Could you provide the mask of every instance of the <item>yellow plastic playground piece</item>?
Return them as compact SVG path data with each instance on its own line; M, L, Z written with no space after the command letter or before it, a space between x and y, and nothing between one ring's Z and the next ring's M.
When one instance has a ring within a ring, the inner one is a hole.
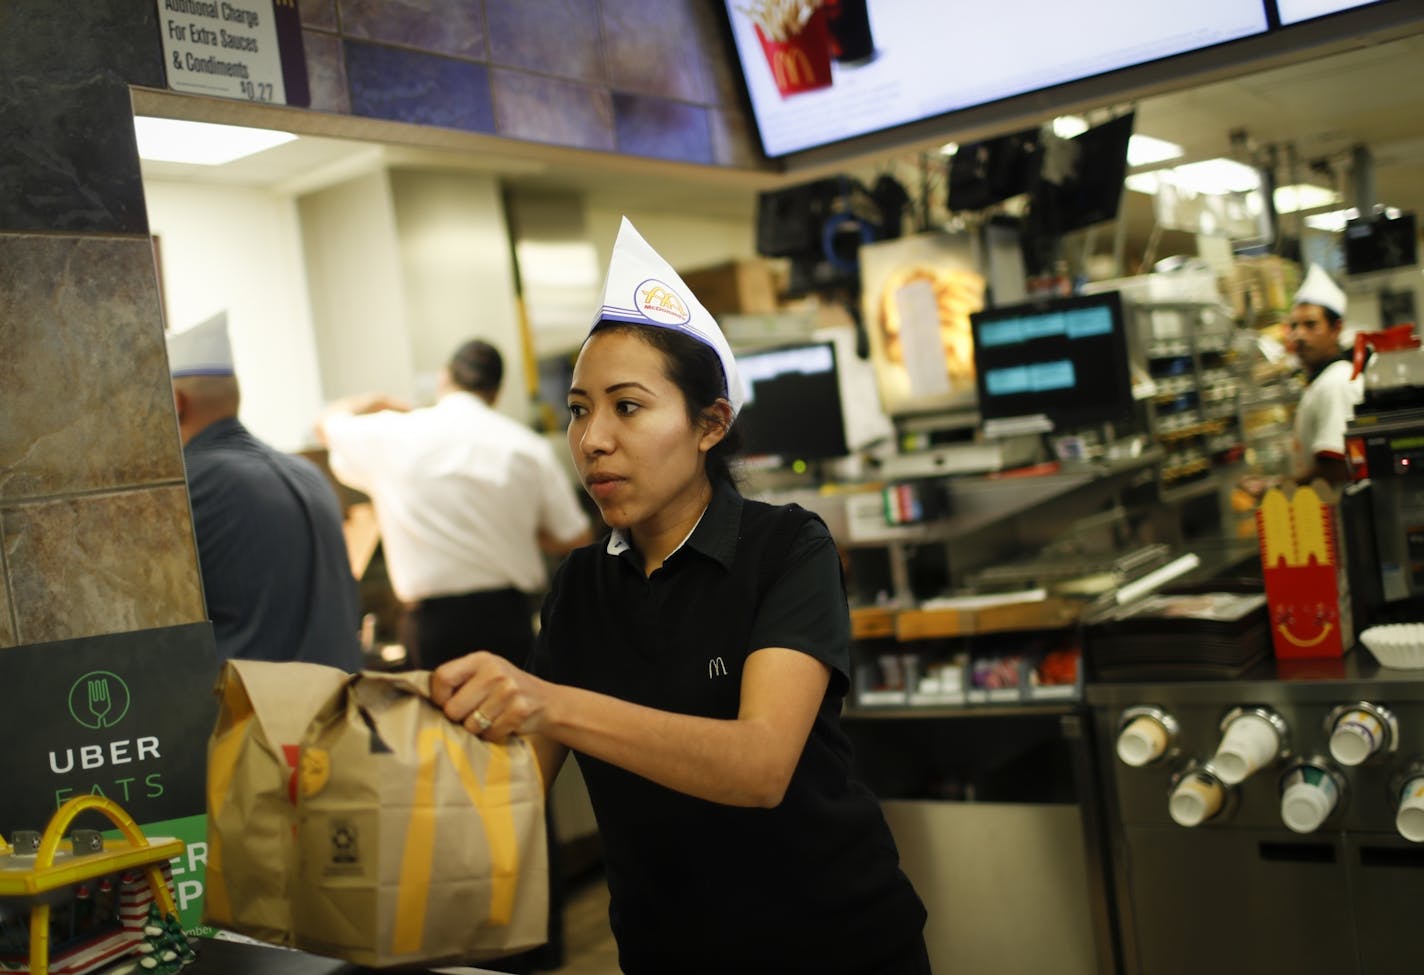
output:
M41 837L38 852L33 858L18 856L0 835L0 897L18 897L30 900L30 975L48 975L50 905L38 895L88 880L131 869L143 869L158 906L165 916L175 912L175 906L161 869L161 863L184 853L185 843L177 838L147 838L129 815L115 802L99 795L80 795L66 801L54 814ZM89 809L105 814L126 839L106 840L103 852L71 854L59 850L61 839L76 816Z

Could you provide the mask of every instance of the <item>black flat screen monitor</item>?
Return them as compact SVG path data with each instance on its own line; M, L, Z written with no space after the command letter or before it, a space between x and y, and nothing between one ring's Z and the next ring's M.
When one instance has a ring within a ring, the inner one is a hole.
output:
M736 362L748 394L738 418L744 440L744 453L750 456L777 456L789 460L826 460L845 456L848 452L834 345L830 342L812 342L737 354Z
M1032 190L1039 176L1040 158L1039 130L1035 128L975 143L961 145L949 163L947 206L952 211L976 211Z
M1133 411L1128 345L1121 299L1116 291L1101 294L1042 300L984 310L971 315L979 412L987 431L997 426L1011 433L1016 429L1063 430L1131 419Z
M1418 264L1416 219L1413 213L1404 213L1392 218L1381 215L1348 221L1344 234L1344 247L1346 271L1352 275Z
M1124 190L1129 143L1133 132L1135 113L1130 112L1086 130L1068 141L1073 151L1073 161L1067 177L1056 183L1040 177L1036 184L1030 204L1032 225L1050 235L1062 234L1116 218Z

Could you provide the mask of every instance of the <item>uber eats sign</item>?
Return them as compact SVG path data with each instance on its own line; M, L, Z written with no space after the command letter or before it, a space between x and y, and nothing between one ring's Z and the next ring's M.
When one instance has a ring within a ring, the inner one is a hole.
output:
M0 833L8 837L21 828L42 831L59 805L76 794L103 795L123 807L149 836L176 836L187 844L185 855L172 861L175 895L184 927L192 928L199 922L206 844L204 796L206 745L217 713L213 687L219 669L210 624L204 623L0 650L0 726L7 744L0 752ZM84 813L74 826L99 829L115 836L107 819L96 813Z

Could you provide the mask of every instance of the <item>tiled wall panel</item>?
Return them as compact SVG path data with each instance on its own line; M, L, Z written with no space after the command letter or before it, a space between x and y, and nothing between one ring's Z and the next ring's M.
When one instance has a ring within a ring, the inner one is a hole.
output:
M707 82L708 76L704 63L712 39L699 36L699 23L692 13L692 4L678 0L601 0L604 27L603 34L610 81L615 91L641 93L701 104L708 104Z
M688 162L700 162L712 157L712 145L708 109L657 97L618 93L613 100L618 151L625 154Z
M353 115L475 132L492 133L495 129L487 66L481 64L381 45L347 40L344 47Z
M0 531L11 581L19 644L31 644L91 635L138 630L206 619L191 530L186 488L182 484L0 507Z
M0 385L3 419L0 423L0 502L161 482L181 481L184 477L165 353L152 249L148 238L112 238L0 234Z
M300 18L304 27L317 28L328 31L337 31L338 25L336 6L336 0L300 0L299 7Z
M127 85L109 78L75 79L57 87L35 77L10 77L0 90L0 229L111 233L146 233L147 223Z
M304 47L314 110L499 135L510 139L735 168L764 167L719 18L710 0L303 0ZM658 123L671 127L659 133L650 127Z
M303 43L310 94L309 108L318 111L351 115L351 106L341 40L338 36L313 30L303 30Z
M487 9L491 63L537 74L552 75L597 85L606 85L602 37L602 27L598 0L523 0L518 3L489 3ZM561 43L554 47L548 41L551 31L558 34Z
M499 132L516 138L607 151L615 150L612 98L605 89L591 87L559 79L537 76L522 72L495 69L492 74L496 120Z
M58 8L47 0L5 0L0 5L0 189L0 230L68 230L80 232L144 232L147 224L132 127L122 123L129 115L128 83L162 87L164 83L155 4L123 0L91 0Z
M17 645L6 580L8 576L4 570L3 555L0 555L0 649ZM0 547L2 553L4 547Z
M466 59L483 60L487 57L484 27L484 0L338 0L341 30L348 37L359 38Z

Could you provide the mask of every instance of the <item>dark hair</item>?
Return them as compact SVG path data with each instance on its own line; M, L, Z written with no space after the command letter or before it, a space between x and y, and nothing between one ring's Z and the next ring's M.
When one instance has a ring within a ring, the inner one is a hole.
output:
M1328 307L1313 301L1304 300L1300 301L1296 301L1294 305L1310 305L1319 309L1328 327L1333 328L1341 324L1343 317L1341 314Z
M453 354L447 366L452 381L462 389L476 393L497 394L501 386L503 375L502 357L496 348L482 340L474 339L464 343Z
M686 334L671 329L618 322L603 321L594 327L594 333L621 331L633 334L662 353L667 377L682 393L689 422L696 426L707 419L709 410L719 398L730 400L721 359L711 346ZM730 463L742 446L741 428L734 419L721 440L708 451L706 458L707 473L710 481L724 480L735 485L736 480Z

